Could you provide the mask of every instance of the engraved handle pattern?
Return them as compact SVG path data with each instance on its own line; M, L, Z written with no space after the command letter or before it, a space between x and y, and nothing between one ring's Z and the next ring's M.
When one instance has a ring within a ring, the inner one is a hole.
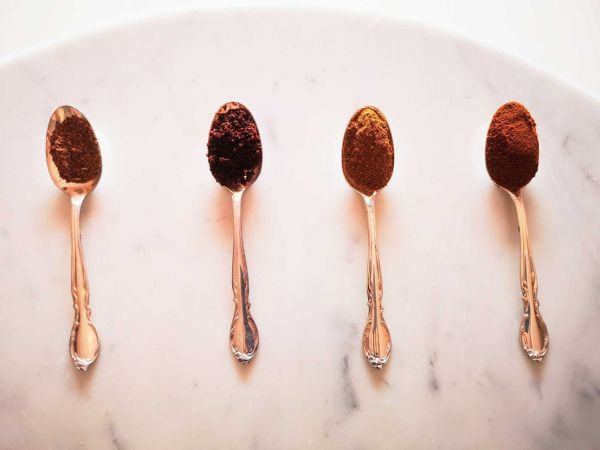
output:
M243 244L241 217L241 204L243 191L232 193L233 207L233 223L234 229L232 271L232 283L234 307L234 313L230 331L230 343L232 351L237 360L243 364L247 364L255 356L259 343L259 335L257 327L250 313L249 292L249 278Z
M515 205L517 212L519 226L520 240L520 278L523 304L524 310L523 317L520 324L520 341L524 350L531 359L535 361L541 361L548 351L549 339L548 330L539 310L539 303L537 297L537 279L531 249L524 205L522 197L519 194L515 195L510 193L512 199Z
M363 196L367 210L368 220L368 239L369 243L367 277L368 316L365 328L363 334L363 351L369 362L373 367L381 369L388 360L391 350L391 337L383 316L383 310L382 301L383 289L379 256L376 232L375 205L373 196L369 197Z
M97 358L100 346L97 332L91 320L91 310L89 304L89 291L82 249L80 230L80 214L81 206L85 196L73 196L71 200L71 242L72 246L71 257L71 289L74 311L74 320L70 337L70 354L76 368L85 371Z

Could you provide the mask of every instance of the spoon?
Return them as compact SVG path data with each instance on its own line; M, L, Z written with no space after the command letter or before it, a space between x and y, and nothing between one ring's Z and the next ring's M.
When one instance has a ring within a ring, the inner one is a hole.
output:
M223 186L232 194L233 212L233 238L232 283L234 310L230 331L230 347L236 359L243 364L248 364L257 351L259 343L259 335L257 326L250 312L249 291L249 280L242 235L241 210L243 193L257 180L262 166L262 149L259 132L253 116L243 104L230 102L222 106L215 115L211 127L208 144L208 157L210 169L217 182Z
M497 109L490 125L486 143L486 166L492 180L508 194L516 208L520 238L520 281L524 311L519 330L520 342L525 352L533 361L541 361L548 351L549 339L548 331L539 309L539 302L537 296L538 286L530 242L522 190L536 174L539 161L539 145L534 120L524 106L516 102L510 102Z
M46 137L46 159L50 176L55 185L70 197L71 205L71 291L73 299L74 317L69 346L71 357L76 368L85 371L97 358L100 346L97 331L91 320L91 312L89 304L89 290L83 255L80 231L80 212L83 201L98 183L102 167L99 147L93 131L89 123L82 113L72 106L62 106L55 110L49 121Z
M388 360L391 350L391 337L383 315L382 297L383 289L379 255L376 232L375 197L379 190L386 186L392 174L394 161L393 141L387 120L379 110L373 107L363 107L355 113L348 124L344 137L342 153L342 167L346 180L363 199L367 211L368 223L368 242L367 291L368 315L362 338L363 352L372 367L381 369Z

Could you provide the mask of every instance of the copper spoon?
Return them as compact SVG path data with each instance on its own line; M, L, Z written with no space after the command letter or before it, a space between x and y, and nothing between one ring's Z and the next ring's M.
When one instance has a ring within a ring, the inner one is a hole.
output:
M540 312L539 303L537 296L538 288L537 278L531 248L523 198L520 192L514 193L507 189L503 188L511 198L516 208L518 220L520 237L520 281L523 305L523 316L519 327L520 341L523 349L532 360L541 361L547 353L549 342L549 332Z
M391 352L391 339L389 330L383 316L383 307L382 303L383 289L379 253L376 232L375 198L378 191L382 189L388 182L392 172L394 155L392 136L387 121L382 113L374 107L366 107L358 110L353 116L348 124L344 138L342 153L342 166L345 177L348 182L363 199L367 211L368 223L368 242L367 291L368 313L367 321L364 329L362 341L363 352L372 367L381 369L388 360ZM362 133L370 136L369 123L365 118L372 117L386 136L384 140L386 148L380 148L379 157L375 160L368 160L370 151L372 156L373 149L384 144L379 143L369 138L363 146L358 140L358 136ZM368 168L378 165L391 165L388 177L376 186L368 176ZM356 170L367 171L367 176L360 173ZM352 159L346 157L353 152Z
M243 364L248 364L255 355L259 345L259 332L250 311L249 292L249 279L242 234L241 209L243 193L255 182L260 173L262 165L262 149L256 124L250 112L243 104L231 102L222 106L215 115L211 128L208 145L209 151L208 155L210 168L216 180L232 194L233 212L233 237L232 282L234 312L230 330L230 348L236 359ZM222 151L224 144L227 155L213 152L213 147L218 141ZM253 162L250 166L244 158L255 151ZM243 124L252 131L235 129ZM223 122L234 116L238 117L223 126ZM231 178L232 173L239 175Z
M71 205L71 291L73 299L74 319L69 344L70 354L76 368L85 371L97 358L100 347L97 331L91 320L91 312L89 304L89 290L83 255L80 231L80 212L82 204L87 195L94 189L100 178L101 166L100 162L100 172L93 177L85 181L69 182L62 177L51 153L52 147L51 140L57 126L70 117L84 119L89 127L89 123L82 113L72 106L62 106L55 110L49 121L46 137L46 157L49 173L55 185L70 197ZM98 156L100 151L97 147Z
M539 309L539 302L537 297L538 285L531 248L523 198L521 191L537 173L539 154L539 146L534 120L524 106L516 102L509 102L498 109L491 122L486 143L486 166L492 180L510 196L516 208L520 237L520 283L523 305L523 317L520 323L519 335L522 348L533 361L541 361L547 352L549 343L549 334Z

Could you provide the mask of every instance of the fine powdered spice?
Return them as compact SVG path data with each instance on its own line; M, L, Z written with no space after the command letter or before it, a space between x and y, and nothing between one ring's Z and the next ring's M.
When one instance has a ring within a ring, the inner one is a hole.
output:
M102 169L102 162L97 140L91 127L86 119L75 116L70 116L61 122L57 122L54 130L50 138L50 154L61 178L70 183L85 183L98 178Z
M260 173L262 162L262 147L258 129L253 117L247 108L241 104L235 102L231 102L222 106L216 113L210 130L208 144L208 159L211 172L217 182L233 191L239 191L255 181Z
M516 194L534 177L538 169L539 155L539 146L535 122L526 108L518 102L509 102L500 107L494 115L488 131L485 154L487 171L494 182Z
M342 163L344 175L350 185L355 189L365 195L370 196L387 185L392 175L394 164L394 152L392 138L388 123L380 111L372 107L367 107L357 111L348 124L344 137L342 155Z

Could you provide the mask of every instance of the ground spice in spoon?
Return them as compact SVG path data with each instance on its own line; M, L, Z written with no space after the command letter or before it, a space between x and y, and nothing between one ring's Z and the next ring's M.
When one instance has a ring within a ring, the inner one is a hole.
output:
M517 194L521 188L528 184L537 172L539 160L539 146L535 122L526 108L518 102L509 102L500 107L494 115L488 131L485 154L487 171L492 179L496 184Z
M70 183L86 183L99 177L102 169L102 162L98 144L92 128L86 119L75 116L69 116L61 122L57 122L54 130L50 138L50 154L61 178Z
M386 186L392 175L394 164L394 152L392 138L388 123L382 113L374 107L365 107L355 113L348 125L344 136L342 156L342 165L345 178L352 187L363 194L369 196Z
M260 173L262 162L262 146L257 126L251 113L243 104L231 102L222 106L216 113L210 130L208 144L208 159L211 172L217 182L233 191L239 191L254 182Z

